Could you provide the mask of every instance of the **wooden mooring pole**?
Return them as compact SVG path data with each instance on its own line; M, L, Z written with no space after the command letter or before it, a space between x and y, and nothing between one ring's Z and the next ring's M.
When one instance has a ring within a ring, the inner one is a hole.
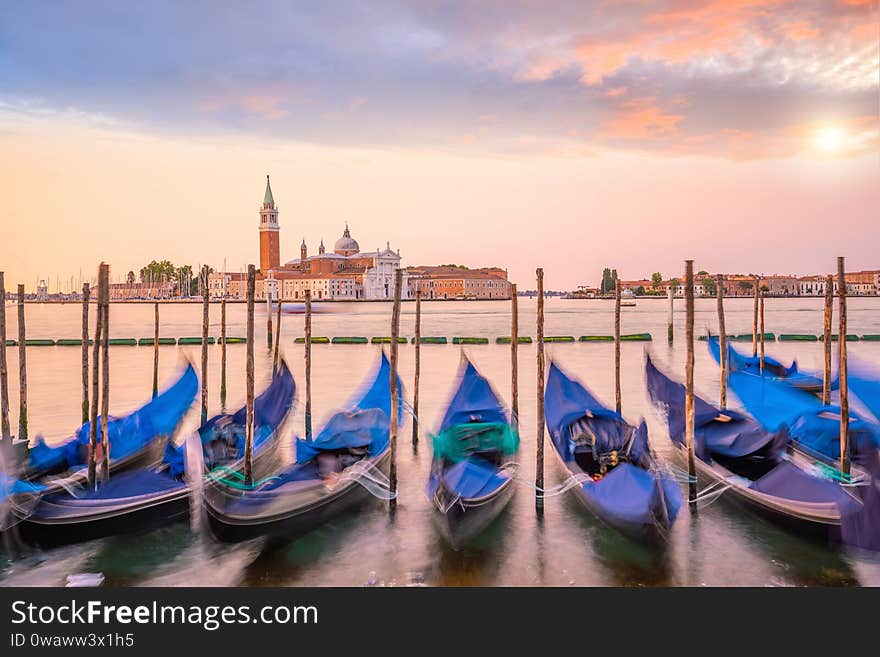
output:
M275 338L274 344L273 367L272 371L274 375L278 371L280 363L280 344L281 340L280 336L281 332L282 310L282 303L280 293L276 301L277 308L276 315Z
M89 283L85 282L82 287L82 294L83 298L82 307L81 355L82 385L82 424L86 424L89 419L89 366L88 362L89 358L89 311L90 289Z
M845 264L844 257L837 257L837 268L839 309L838 318L839 325L838 332L839 354L839 391L840 413L840 452L841 470L845 475L850 475L850 462L851 458L848 433L849 421L847 356L847 292L845 276Z
M420 369L421 309L421 290L417 289L415 293L415 314L414 337L414 374L413 401L412 443L415 447L418 443L419 435L419 387Z
M209 303L208 280L208 266L204 265L201 272L203 296L202 321L201 362L201 424L204 425L207 420L208 414L208 343L209 321Z
M271 297L269 293L268 286L267 284L264 288L266 299L267 331L267 347L270 353L272 349L273 345L272 315L271 310Z
M686 260L685 285L686 315L686 372L685 395L685 432L687 452L689 484L689 502L691 511L695 512L697 508L696 504L697 490L694 445L695 431L694 367L694 285L693 260Z
M398 357L399 347L398 343L402 280L403 269L397 268L395 272L394 291L391 330L390 364L391 413L390 424L390 468L389 475L391 496L389 502L389 508L392 513L395 511L397 503L397 464L396 460L398 429L398 419L400 404L400 390L398 384Z
M758 352L758 323L759 307L760 281L759 277L755 277L753 287L754 291L753 316L752 348L753 348L752 356L757 358Z
M536 477L535 481L536 493L536 510L539 514L543 514L544 498L544 439L545 427L544 404L544 303L543 269L539 267L536 271L537 287L537 309L536 328L537 350L536 362L537 368L536 392L537 410L536 453Z
M305 427L305 435L307 440L311 439L312 432L311 401L311 304L311 290L307 289L304 293L305 297L305 315L304 338L305 376L305 415L304 419Z
M19 393L20 398L18 440L28 440L27 388L26 342L25 311L25 306L24 301L25 289L23 284L19 284L17 289L18 295L18 338L19 360L19 382L20 386Z
M614 318L614 377L615 399L615 408L617 413L621 415L622 409L622 405L620 379L620 315L621 293L619 280L615 278L615 295Z
M827 274L825 281L825 297L823 335L823 349L824 363L822 403L825 405L830 405L831 394L832 336L833 304L833 296L834 278L831 274Z
M226 344L227 340L226 327L226 298L224 291L224 296L221 301L221 332L220 336L221 348L221 368L220 399L221 409L225 411L226 401L226 371L227 361Z
M519 341L518 318L518 303L517 288L516 284L510 284L511 302L511 416L511 420L514 431L519 432L518 375L518 345Z
M254 325L255 268L252 264L248 265L247 284L246 338L246 424L245 457L244 471L245 481L249 486L253 480L253 448L254 426Z
M672 344L674 337L674 290L672 284L667 287L668 306L667 321L667 334L668 342Z
M6 347L6 296L4 272L0 272L0 438L4 441L11 440L11 431L9 417L8 369Z
M760 360L759 367L761 376L763 376L764 371L765 357L765 301L764 291L760 289L759 294L759 338Z
M719 405L722 410L726 409L727 403L728 368L727 343L724 310L724 291L723 286L724 282L724 278L722 274L718 274L716 278L717 311L718 315L719 332L720 372L720 386Z
M159 353L159 304L157 301L154 305L154 330L153 353L153 372L152 395L154 399L158 396L158 375Z
M98 413L100 389L100 355L103 331L103 315L102 306L103 290L102 263L98 271L98 289L96 299L96 316L95 337L93 341L91 377L91 404L89 422L88 479L88 486L90 490L94 490L97 482L96 475L97 469L96 465L97 451L98 419Z
M110 395L109 374L109 291L110 277L108 264L102 264L103 290L102 296L103 312L101 363L102 388L101 393L101 444L102 448L101 479L105 482L109 480L109 455L111 447L109 441L109 399Z

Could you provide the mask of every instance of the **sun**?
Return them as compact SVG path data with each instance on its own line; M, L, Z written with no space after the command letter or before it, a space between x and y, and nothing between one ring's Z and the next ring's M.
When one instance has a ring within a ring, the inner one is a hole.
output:
M821 151L831 154L839 152L842 148L844 144L844 133L838 126L827 126L818 130L815 136L815 146Z

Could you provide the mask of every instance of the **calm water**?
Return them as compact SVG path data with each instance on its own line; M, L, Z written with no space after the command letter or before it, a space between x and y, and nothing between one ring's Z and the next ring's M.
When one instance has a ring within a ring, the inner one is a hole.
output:
M29 556L0 572L1 585L63 585L69 573L102 572L110 585L345 585L426 583L430 585L552 585L556 586L651 585L880 585L880 564L850 556L779 530L721 498L692 517L685 508L675 525L670 545L660 554L632 543L585 514L567 495L546 500L543 520L536 519L533 489L523 482L506 511L475 545L457 552L447 548L434 529L424 488L431 455L427 440L413 450L408 419L399 442L400 497L397 517L392 521L378 500L297 540L270 546L262 539L234 546L221 545L181 524L144 535L102 540ZM59 440L77 428L80 411L80 350L76 346L28 349L30 432ZM510 391L509 346L494 345L494 337L509 334L509 304L501 302L439 302L423 304L423 335L487 336L493 344L469 347L468 354L506 400ZM379 347L368 345L314 345L313 350L313 405L317 426L356 389L375 364ZM451 344L422 346L421 427L423 439L438 423L458 366L460 348ZM111 413L125 413L149 397L152 372L152 347L114 347L111 351ZM622 344L622 387L624 415L632 422L645 415L654 447L664 458L673 455L664 427L651 409L644 387L644 343ZM640 301L636 308L623 308L622 332L651 332L657 340L650 346L658 362L684 378L683 312L676 314L677 341L666 345L666 301ZM391 304L335 304L313 317L313 335L388 335ZM550 299L546 305L546 335L611 334L612 302ZM612 344L548 344L547 352L586 381L602 399L613 403ZM521 476L533 482L535 463L535 345L520 345ZM822 299L768 299L767 331L819 333L822 325ZM28 305L28 337L78 337L81 308L75 305ZM152 336L152 306L116 305L111 308L111 338ZM163 336L201 335L201 305L161 306ZM282 346L300 389L304 380L303 347L292 340L302 334L303 316L284 316ZM880 299L850 299L849 333L880 333ZM785 360L797 357L803 368L822 368L819 343L768 343L768 352ZM243 404L245 345L229 345L228 407ZM696 344L696 388L710 399L717 397L717 370L703 343ZM184 358L199 362L200 347L166 347L160 350L160 381L168 383ZM726 301L727 332L751 332L751 299ZM258 308L256 358L258 390L266 384L271 363L265 345L265 309ZM210 412L219 411L219 347L211 346L208 379ZM696 332L716 327L714 300L697 300ZM535 300L521 299L520 332L534 336ZM850 352L880 365L880 343L849 343ZM244 305L229 305L229 335L244 335ZM400 349L401 374L411 393L413 350L410 344ZM299 402L285 429L286 438L302 430L303 408ZM563 473L548 452L546 475L548 487L562 482ZM411 337L415 306L404 305L400 332ZM219 336L219 307L211 307L211 334ZM12 422L17 427L17 386L13 377ZM9 372L18 372L17 349L9 349ZM197 407L184 428L195 426ZM14 311L8 333L16 336Z

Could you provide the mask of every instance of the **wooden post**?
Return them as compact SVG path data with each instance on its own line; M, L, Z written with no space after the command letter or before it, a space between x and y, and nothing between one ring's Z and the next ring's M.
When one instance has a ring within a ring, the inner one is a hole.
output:
M723 288L724 278L722 274L717 274L716 281L717 308L719 327L719 346L721 366L720 375L720 394L719 405L722 410L726 409L727 403L728 363L723 298L724 292Z
M4 272L0 272L0 439L7 441L11 440L11 433L9 415L8 372L6 345L6 294L5 287Z
M759 367L761 376L763 376L764 371L765 351L765 312L764 314L765 299L763 289L759 293L759 337L760 359Z
M615 278L615 295L614 318L614 375L615 397L615 407L618 414L622 413L622 406L620 380L620 313L621 293L619 280Z
M96 316L95 337L93 342L91 378L91 403L89 423L90 427L88 457L88 486L90 490L94 490L96 482L97 430L98 419L100 368L100 355L103 331L103 321L102 300L103 292L102 263L98 271L98 289L96 299L96 305L97 309Z
M833 292L834 278L831 274L827 274L825 281L825 297L823 343L824 361L823 390L822 403L829 406L831 398L831 380L832 348L831 343L833 311Z
M153 380L152 395L154 399L158 396L158 374L159 352L159 304L157 301L154 305L154 331L153 354Z
M844 257L838 257L837 263L838 267L837 276L838 280L839 318L838 338L839 348L839 390L840 412L840 452L841 470L845 475L850 475L850 453L848 436L849 416L848 390L847 355L847 292L845 276L845 266Z
M20 440L28 440L27 394L27 377L26 354L26 334L24 304L25 289L23 284L19 284L17 289L18 293L18 333L20 394L19 426L17 438Z
M273 370L272 368L273 375L278 371L280 363L279 364L280 352L279 354L280 346L281 321L282 319L282 305L280 293L276 301L277 309L276 317L275 336L273 364Z
M537 313L536 328L537 350L537 388L536 392L537 410L536 455L536 510L539 514L543 514L544 464L544 438L545 428L544 405L544 305L543 278L543 269L539 267L536 271L537 285Z
M110 394L109 381L109 293L110 276L108 264L102 264L103 286L103 322L101 358L102 362L101 369L102 382L101 401L101 429L102 461L101 472L102 480L106 482L109 478L109 455L111 447L109 441L109 398Z
M759 304L760 287L759 278L755 276L754 283L753 321L753 332L752 337L753 357L757 357L758 353L758 326Z
M511 296L511 404L512 416L511 420L514 431L518 432L519 413L518 410L518 345L519 339L518 332L518 303L517 288L516 284L510 284Z
M221 301L221 334L220 338L221 346L221 374L220 399L221 409L225 411L226 399L226 367L227 363L226 344L227 339L226 332L226 298L225 293Z
M203 298L202 329L201 360L201 424L204 425L207 420L208 414L208 343L209 321L208 266L204 265L201 272Z
M269 293L268 284L264 287L266 299L267 327L267 343L269 352L271 352L273 345L272 317L271 308L271 297Z
M689 500L691 511L696 511L696 503L697 491L694 446L695 419L694 380L694 287L693 260L686 260L685 287L686 313L686 345L687 349L686 362L685 406L686 416L685 428L688 465L689 485Z
M87 424L89 417L89 366L88 362L89 350L89 308L90 288L89 283L85 282L82 287L82 294L83 298L82 309L81 354L82 366L82 425Z
M414 372L413 405L412 442L414 446L418 444L419 391L420 365L420 341L421 333L420 329L421 313L421 290L417 289L415 293L415 315L414 338Z
M305 322L304 333L305 361L305 386L306 390L305 413L305 431L306 439L311 439L312 432L311 419L311 290L309 289L304 291L305 297Z
M674 335L674 290L671 284L667 288L668 303L667 324L667 332L668 342L672 344Z
M396 455L398 427L398 417L400 405L400 391L398 385L398 355L399 347L398 342L402 279L403 270L398 267L395 271L395 276L391 331L390 368L391 408L390 431L390 470L389 474L391 498L388 503L391 513L395 511L397 503L396 495L397 491L397 470Z
M254 423L254 328L255 282L255 268L253 264L248 265L247 284L246 357L246 430L245 453L245 467L244 472L246 484L250 485L253 478L253 445Z

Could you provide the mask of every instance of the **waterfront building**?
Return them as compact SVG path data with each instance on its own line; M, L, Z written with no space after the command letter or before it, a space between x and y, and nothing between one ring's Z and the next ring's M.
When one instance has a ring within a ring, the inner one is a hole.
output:
M510 284L505 270L496 267L475 269L457 266L421 266L407 268L410 292L410 296L414 295L416 290L420 290L423 298L428 299L510 299Z

